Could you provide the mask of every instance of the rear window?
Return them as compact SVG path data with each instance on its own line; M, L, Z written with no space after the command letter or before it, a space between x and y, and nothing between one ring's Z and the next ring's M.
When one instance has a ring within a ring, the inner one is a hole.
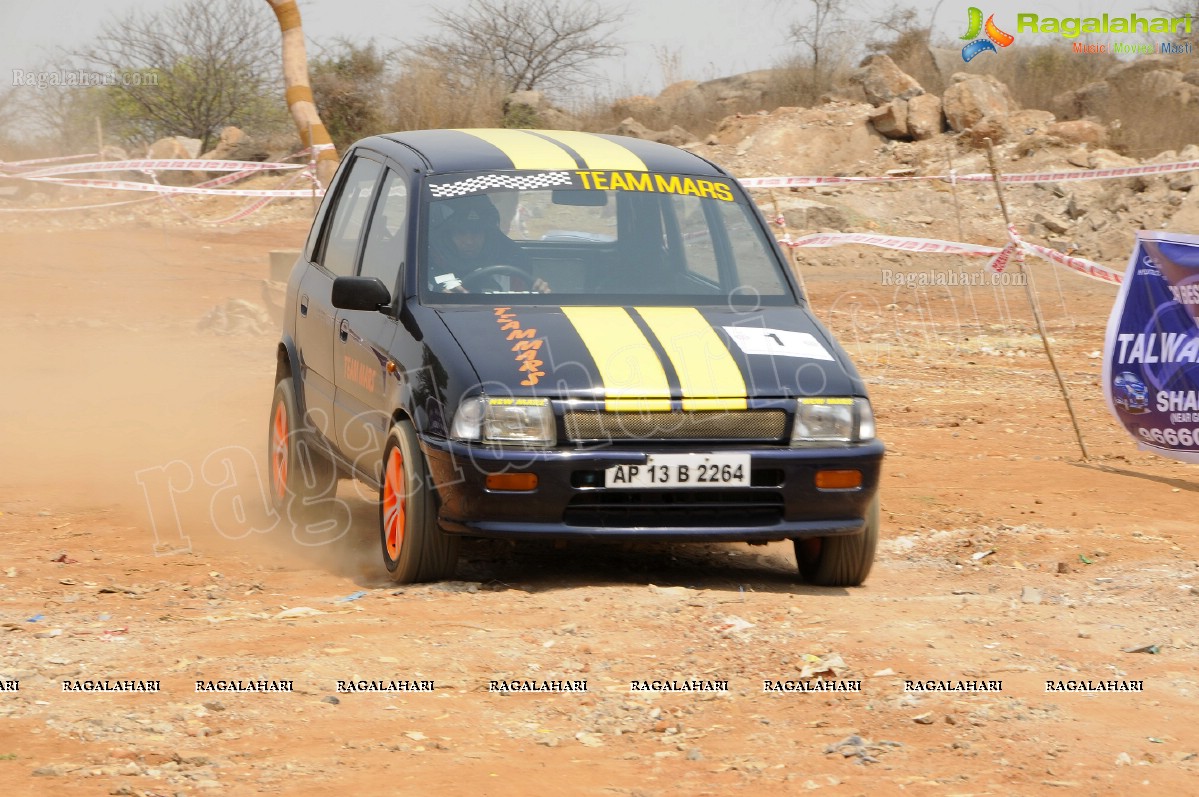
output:
M490 294L504 294L503 302L593 305L634 304L648 299L658 304L703 305L783 305L797 302L780 256L751 204L724 178L642 172L563 171L441 175L426 182L421 240L421 283L425 301L462 304L495 302Z

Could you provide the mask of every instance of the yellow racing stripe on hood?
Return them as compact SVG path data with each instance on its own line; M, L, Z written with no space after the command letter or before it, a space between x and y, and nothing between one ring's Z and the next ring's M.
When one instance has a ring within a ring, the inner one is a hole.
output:
M556 143L524 131L513 130L460 129L459 131L473 136L489 143L501 150L512 162L514 169L547 170L573 170L579 167L572 155Z
M574 150L584 161L588 169L595 170L626 171L649 171L646 165L638 156L625 146L590 133L573 131L537 131L538 135L552 139Z
M747 408L747 392L744 378L738 365L719 336L699 311L692 307L637 307L637 312L647 324L665 350L678 377L682 392L684 410L743 410Z
M671 410L669 382L662 363L646 337L625 309L618 307L562 307L563 311L574 327L595 363L605 390L605 408L609 411L667 411Z

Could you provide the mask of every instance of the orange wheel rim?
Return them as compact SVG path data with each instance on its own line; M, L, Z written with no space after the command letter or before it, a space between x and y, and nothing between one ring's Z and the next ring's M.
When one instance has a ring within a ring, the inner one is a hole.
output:
M403 458L398 448L392 448L386 463L383 494L383 515L384 537L387 554L392 561L397 561L402 547L405 528L406 501L403 495Z
M288 444L289 430L286 409L281 401L277 406L272 425L271 461L275 496L279 501L285 497L287 487L288 465Z

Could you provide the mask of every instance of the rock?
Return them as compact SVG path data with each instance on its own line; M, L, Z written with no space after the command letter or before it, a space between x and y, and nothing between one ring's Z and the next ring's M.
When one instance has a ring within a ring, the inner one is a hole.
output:
M1062 235L1067 234L1068 228L1060 222L1042 213L1037 213L1034 217L1034 221L1042 225L1052 233Z
M757 70L703 82L697 85L696 89L703 94L705 98L721 105L729 112L744 111L758 108L770 87L774 74L772 70Z
M1042 603L1042 594L1039 589L1032 587L1023 587L1021 594L1021 603L1036 605Z
M919 141L929 139L943 132L944 128L944 117L941 99L934 95L925 93L907 100L907 128L912 139Z
M221 130L217 144L212 149L200 156L204 159L217 160L242 160L243 158L236 157L240 148L246 141L246 134L239 128L232 126L227 126Z
M503 111L506 123L515 127L537 127L549 129L573 129L578 126L576 118L551 104L542 92L534 90L523 90L510 93L503 102Z
M1078 119L1066 121L1050 123L1046 129L1046 133L1059 139L1068 144L1085 145L1092 147L1102 147L1107 145L1107 131L1105 127L1091 120Z
M900 140L906 140L910 138L908 123L908 101L901 99L895 99L880 107L870 115L870 122L879 133L888 138Z
M850 82L861 86L868 101L877 107L890 103L896 99L909 99L923 94L924 90L916 80L902 71L888 55L876 54L868 57L861 63L861 67L850 76Z
M934 724L935 718L933 712L925 712L912 718L912 720L918 724L926 725L930 725Z
M193 159L199 156L201 143L199 139L189 138L182 136L175 136L160 139L154 142L150 147L147 153L147 159Z
M984 146L988 137L995 143L1018 141L1023 138L1033 136L1046 129L1055 120L1051 113L1039 110L1025 110L1008 113L989 115L976 122L969 130L970 140L977 146Z
M1173 191L1181 191L1188 192L1192 190L1199 181L1199 176L1193 171L1180 173L1170 178L1168 182L1168 188Z
M686 80L673 83L662 90L656 98L656 103L661 106L672 106L686 101L692 96L692 92L699 86L699 82L692 80Z
M1119 92L1127 96L1146 96L1156 98L1162 98L1170 95L1178 84L1183 81L1183 73L1171 68L1175 65L1165 58L1141 57L1115 67L1106 75L1105 81Z
M1106 82L1099 81L1084 85L1078 89L1057 95L1050 101L1050 109L1060 120L1076 120L1086 117L1101 116L1106 109L1111 95L1111 88Z
M1098 238L1098 253L1100 262L1118 262L1127 260L1131 251L1134 239L1134 233L1130 230L1122 227L1107 230L1101 233ZM1171 229L1188 229L1186 228L1179 228L1171 222ZM1199 226L1191 229L1199 230Z
M1076 220L1088 214L1091 208L1087 205L1079 202L1076 195L1071 194L1068 200L1065 212L1069 219Z
M837 103L813 108L779 108L769 114L725 118L716 132L716 137L720 144L735 148L734 156L739 157L753 152L768 153L784 159L786 170L783 174L859 174L863 164L876 158L879 148L888 141L876 131L868 119L874 108L866 104Z
M828 228L843 230L849 226L849 218L843 210L832 205L810 200L789 197L779 202L779 209L790 231L810 231Z
M623 120L613 132L619 135L624 135L656 142L669 144L675 146L696 141L697 139L693 134L676 125L665 131L654 131L647 128L635 119L630 117Z
M944 113L951 129L958 132L971 128L985 117L1009 113L1017 109L1017 105L1007 86L992 75L977 75L959 72L953 76L953 84L946 89L942 98Z
M292 619L313 616L323 614L320 610L313 609L309 607L293 607L282 611L273 616L273 619Z

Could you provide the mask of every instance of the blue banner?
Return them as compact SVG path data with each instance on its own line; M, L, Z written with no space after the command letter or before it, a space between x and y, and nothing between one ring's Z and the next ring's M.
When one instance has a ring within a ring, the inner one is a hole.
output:
M1103 385L1109 409L1143 449L1186 462L1199 463L1199 270L1199 236L1173 233L1140 231L1118 297L1107 326L1103 366Z

